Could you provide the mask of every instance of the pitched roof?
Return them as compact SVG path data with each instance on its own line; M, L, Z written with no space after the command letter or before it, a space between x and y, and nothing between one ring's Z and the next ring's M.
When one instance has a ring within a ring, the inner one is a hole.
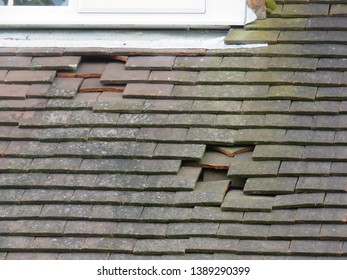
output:
M260 259L347 258L347 195L347 121L346 14L347 1L282 1L270 18L247 26L245 30L232 30L226 40L228 43L269 41L267 48L215 50L187 50L2 48L0 55L0 259Z

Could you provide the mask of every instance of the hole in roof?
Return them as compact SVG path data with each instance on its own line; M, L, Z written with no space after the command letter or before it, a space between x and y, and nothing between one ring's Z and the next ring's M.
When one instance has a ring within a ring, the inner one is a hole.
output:
M200 161L184 161L183 166L198 167L203 168L198 181L203 182L215 181L224 180L231 180L230 189L243 189L245 185L247 178L239 176L228 176L228 173L232 160L239 155L245 154L253 152L255 146L231 146L233 147L216 146L208 145L204 155Z

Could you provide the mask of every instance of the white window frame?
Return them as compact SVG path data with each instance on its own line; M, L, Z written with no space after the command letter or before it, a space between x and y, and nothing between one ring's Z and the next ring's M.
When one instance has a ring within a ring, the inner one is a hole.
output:
M88 0L69 0L69 6L0 6L0 28L97 28L154 28L158 27L171 28L202 27L207 28L224 27L236 25L244 25L246 17L246 0L206 0L206 11L194 8L193 0L184 0L191 3L185 9L176 8L173 12L168 11L163 5L157 10L141 11L135 3L143 3L147 0L132 0L135 4L133 10L128 10L124 7L118 11L115 8L105 7L96 8L95 6L88 4ZM106 2L112 0L93 0L98 3ZM159 0L162 2L170 0Z

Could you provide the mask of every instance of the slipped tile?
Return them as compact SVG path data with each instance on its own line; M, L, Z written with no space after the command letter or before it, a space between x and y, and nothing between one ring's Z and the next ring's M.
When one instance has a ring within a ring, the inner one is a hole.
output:
M221 206L223 211L240 211L263 212L268 212L272 210L274 200L272 197L262 196L253 196L245 195L240 191L229 191L226 196Z
M63 56L59 57L34 57L31 61L29 68L33 70L76 70L78 66L81 59L81 57L77 56Z
M226 181L206 182L198 182L192 192L188 193L186 191L180 192L176 192L173 203L179 206L220 206L223 201L229 186L230 181Z
M123 63L109 63L106 67L106 68L102 75L100 80L101 84L125 84L129 82L143 82L147 81L149 76L150 72L149 70L125 70L124 65Z

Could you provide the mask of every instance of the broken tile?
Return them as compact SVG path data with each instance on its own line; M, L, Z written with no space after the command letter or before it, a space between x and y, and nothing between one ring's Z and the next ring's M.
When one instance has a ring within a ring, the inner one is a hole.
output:
M204 168L220 170L228 170L230 165L231 160L229 156L216 152L210 151L206 151L203 155L203 156L199 162L193 163L191 164Z

